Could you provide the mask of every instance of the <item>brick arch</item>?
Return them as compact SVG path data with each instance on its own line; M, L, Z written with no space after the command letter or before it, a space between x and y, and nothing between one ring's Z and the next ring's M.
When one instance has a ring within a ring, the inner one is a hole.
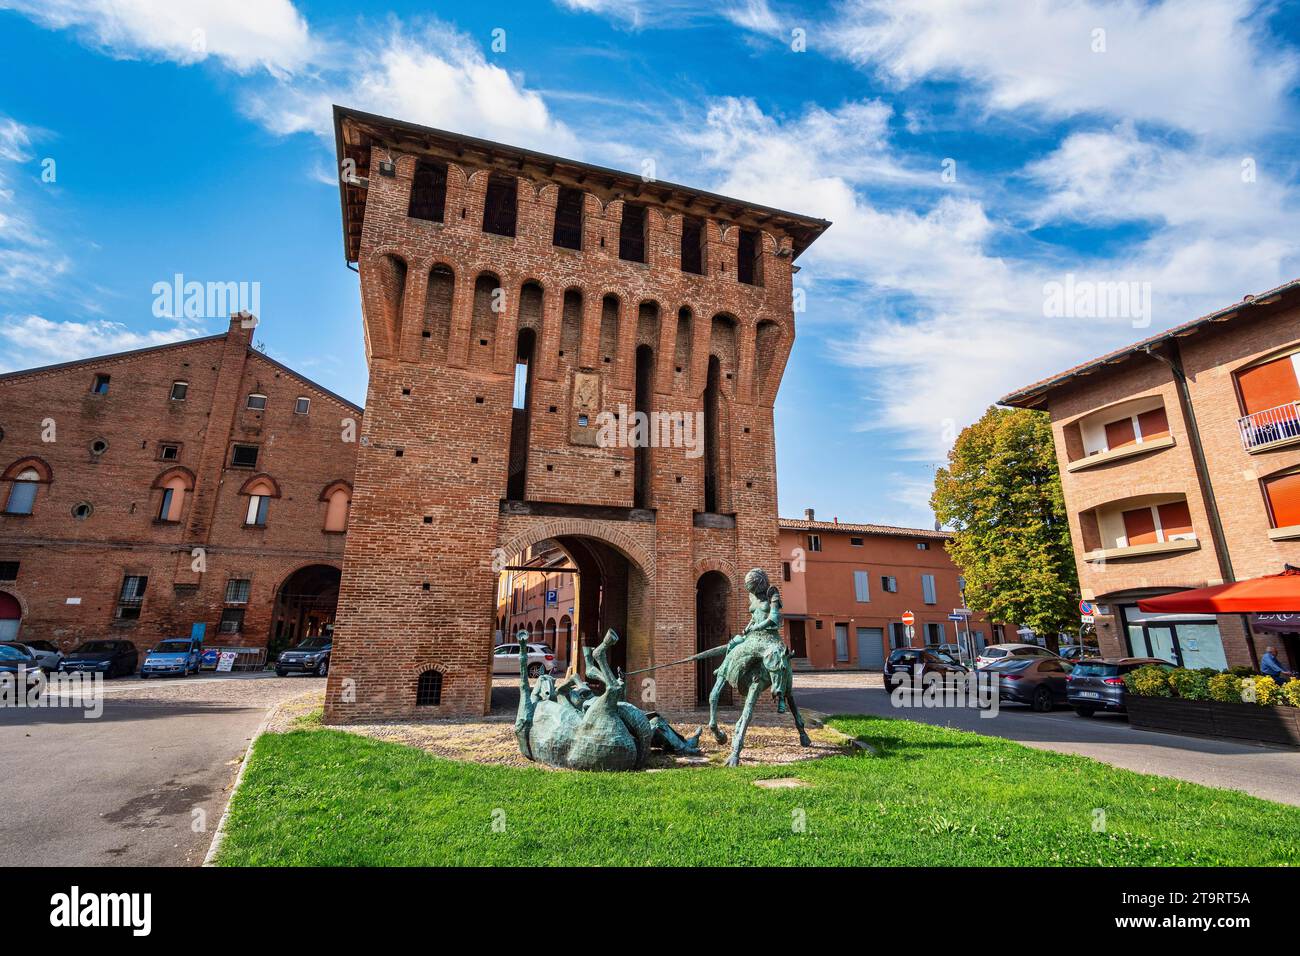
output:
M742 575L737 569L733 562L722 558L703 557L697 560L693 568L694 581L698 581L704 574L710 571L717 571L726 577L734 589L743 587Z
M17 475L30 468L38 472L38 483L50 483L52 479L52 470L49 464L44 459L34 456L29 456L20 459L9 465L0 475L0 480L14 480Z
M20 620L26 620L30 614L29 604L20 592L15 588L8 585L0 586L0 592L10 597L18 604L20 613Z
M174 466L160 473L150 487L154 489L162 489L172 478L181 477L187 482L187 490L193 490L196 483L196 477L193 471L183 466Z
M526 548L543 540L568 536L585 537L600 541L614 548L635 565L650 579L654 579L655 565L653 556L631 536L624 531L587 518L558 518L544 521L540 524L518 533L503 543L499 550L508 559Z
M251 488L260 483L265 482L269 484L272 489L272 493L269 497L280 498L282 495L280 487L277 481L269 473L259 473L248 478L241 486L238 492L239 495L251 494Z
M428 658L422 658L416 661L403 666L402 672L407 679L414 678L427 671L432 670L439 672L446 678L452 674L451 667L439 660Z

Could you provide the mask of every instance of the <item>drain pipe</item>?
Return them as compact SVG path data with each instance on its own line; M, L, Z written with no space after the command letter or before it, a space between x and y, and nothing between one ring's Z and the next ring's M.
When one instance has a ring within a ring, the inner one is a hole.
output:
M1155 350L1154 345L1144 346L1142 350L1150 357L1160 361L1170 369L1178 389L1180 409L1186 426L1198 483L1206 509L1221 575L1226 584L1236 580L1217 502L1214 492L1186 377L1182 362L1181 350L1177 339L1170 339L1173 358ZM1252 663L1253 669L1259 669L1257 649L1247 615L1243 613L1240 617Z

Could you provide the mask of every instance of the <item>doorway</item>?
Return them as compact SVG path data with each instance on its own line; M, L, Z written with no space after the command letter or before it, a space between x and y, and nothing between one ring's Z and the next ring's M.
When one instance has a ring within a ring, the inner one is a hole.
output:
M728 628L728 596L731 586L725 575L717 571L708 571L697 580L696 607L696 653L727 644L729 639ZM700 706L707 706L712 688L716 679L715 672L721 663L721 659L715 657L696 662L696 703ZM722 704L731 705L731 691L729 686L724 689L720 699Z

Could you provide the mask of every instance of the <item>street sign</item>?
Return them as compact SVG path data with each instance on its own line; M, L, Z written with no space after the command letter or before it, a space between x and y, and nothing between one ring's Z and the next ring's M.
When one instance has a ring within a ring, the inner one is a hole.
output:
M553 589L545 591L545 604L549 607L553 607L558 605L558 591Z
M1092 603L1086 600L1081 600L1078 605L1080 614L1086 616L1090 616L1094 614L1094 607Z
M912 611L908 610L903 613L901 619L903 624L908 627L914 626L915 617Z
M1086 624L1091 624L1095 622L1095 617L1091 614L1081 614L1081 623Z
M952 621L958 622L962 622L967 619L968 615L959 613L953 613L948 615L948 619Z
M972 612L967 608L953 608L950 617L954 619L968 617L972 615Z

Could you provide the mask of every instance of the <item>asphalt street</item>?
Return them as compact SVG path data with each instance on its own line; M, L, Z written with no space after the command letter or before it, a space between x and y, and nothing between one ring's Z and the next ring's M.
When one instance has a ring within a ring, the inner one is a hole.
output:
M1099 715L1083 719L1067 708L1040 714L1018 705L1003 704L994 718L980 718L978 710L962 707L894 707L877 674L796 674L795 689L800 706L829 714L867 714L904 718L1009 739L1037 748L1088 756L1119 767L1240 791L1287 804L1300 805L1300 751L1219 740L1134 730L1122 715Z

